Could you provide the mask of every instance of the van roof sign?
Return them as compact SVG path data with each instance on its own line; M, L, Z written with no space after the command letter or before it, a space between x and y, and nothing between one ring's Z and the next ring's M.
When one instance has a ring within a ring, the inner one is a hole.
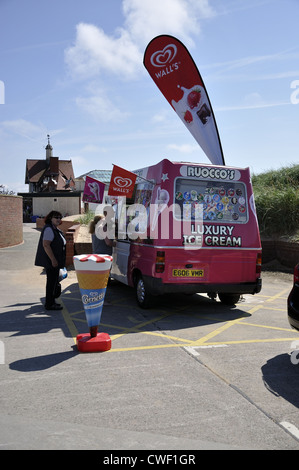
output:
M196 165L189 166L183 165L180 169L181 175L186 177L205 178L220 180L227 180L231 181L233 180L237 181L241 178L241 174L238 169L223 167L200 166Z

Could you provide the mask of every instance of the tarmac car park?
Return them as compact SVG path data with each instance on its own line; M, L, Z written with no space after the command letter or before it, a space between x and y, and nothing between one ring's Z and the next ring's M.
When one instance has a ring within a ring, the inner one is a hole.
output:
M45 288L45 278L40 270L27 260L33 259L39 232L27 226L22 245L0 250L0 283L1 287L0 338L4 353L0 367L1 390L0 439L2 449L248 449L299 449L299 381L298 364L290 359L298 356L299 342L298 331L290 327L287 318L287 299L293 284L293 274L262 272L263 288L257 295L245 294L235 306L228 306L203 294L168 294L161 297L154 307L144 310L136 304L134 290L113 280L107 289L100 328L111 336L112 347L108 352L90 354L77 352L76 335L88 331L75 272L70 270L62 285L62 312L46 313L42 305Z

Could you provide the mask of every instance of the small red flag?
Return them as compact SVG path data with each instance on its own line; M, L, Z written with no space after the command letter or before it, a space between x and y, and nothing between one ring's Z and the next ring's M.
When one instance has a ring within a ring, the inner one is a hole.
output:
M114 166L111 177L110 186L109 185L108 195L115 196L124 196L130 198L132 196L137 175L129 171L115 165Z

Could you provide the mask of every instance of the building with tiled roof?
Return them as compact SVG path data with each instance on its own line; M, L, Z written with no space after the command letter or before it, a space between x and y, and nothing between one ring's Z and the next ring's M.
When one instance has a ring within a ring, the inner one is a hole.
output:
M73 191L76 189L75 184L75 179L71 160L60 160L59 157L54 157L52 154L53 149L50 144L49 135L48 137L48 144L46 147L46 157L44 160L32 159L26 159L26 165L25 184L29 184L29 192L35 193L40 192L67 191Z
M26 159L25 184L29 185L29 193L18 193L23 199L23 222L33 221L37 217L44 217L52 210L57 210L64 216L76 214L80 214L82 210L81 201L81 191L76 188L74 173L71 160L62 160L57 157L53 156L53 149L48 135L48 143L46 147L46 159Z

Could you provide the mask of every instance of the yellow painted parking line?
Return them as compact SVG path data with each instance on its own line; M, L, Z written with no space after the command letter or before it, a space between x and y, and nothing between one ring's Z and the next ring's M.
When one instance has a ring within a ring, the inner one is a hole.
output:
M248 311L248 313L252 314L259 310L273 310L277 311L286 312L286 309L283 309L267 306L263 304L260 304L255 306Z
M278 293L277 293L273 295L264 295L258 294L253 298L256 299L258 302L258 299L262 298L264 299L281 298L287 298L283 296L290 291L290 289L286 289ZM252 296L251 297L252 299Z
M114 328L122 330L121 333L110 336L112 340L114 340L126 334L131 333L143 333L148 335L159 336L163 338L167 338L174 340L191 343L193 341L179 338L174 336L166 335L162 333L156 332L141 331L140 328L157 321L161 320L170 315L171 314L167 314L160 316L145 322L143 322L138 325L128 328L122 326L109 324L101 323L101 326L110 328ZM84 310L77 311L71 313L67 310L62 301L63 309L62 311L63 317L75 342L78 334L78 330L75 326L73 321L86 323L86 319L79 318L75 318L74 319L75 315L84 313Z
M118 326L118 329L121 329L122 331L114 336L114 340L115 339L129 333L140 332L140 328L161 320L172 314L167 314L142 322L137 326L129 327L129 328ZM100 325L107 326L107 324L102 324ZM112 326L111 324L110 327Z
M128 333L126 332L121 333L120 335L116 334L114 335L110 335L111 339L114 340L120 337L131 332L133 333L137 333L144 334L146 335L159 337L165 339L169 339L175 341L179 341L185 343L185 342L189 343L193 343L193 340L189 340L184 338L181 338L163 333L147 331L142 331L137 327L135 330L131 329ZM101 326L109 326L115 328L120 328L117 326L113 325L101 324Z
M244 318L238 318L238 319L230 321L229 321L220 327L203 337L193 342L192 345L193 346L205 344L209 339L214 337L233 326L234 325L240 322Z
M79 314L85 313L84 312L84 310L80 310L73 312L69 312L70 317L73 317Z
M291 338L243 339L231 341L219 342L213 340L217 336L230 328L239 324L254 327L280 331L295 332L289 328L282 328L269 325L261 325L246 321L249 316L262 309L286 312L286 309L282 309L270 306L269 303L274 302L278 299L282 299L289 289L285 289L272 296L263 296L265 300L253 306L249 305L249 311L243 311L244 315L234 320L225 320L225 318L216 318L212 315L191 314L185 311L186 315L203 319L208 319L212 322L222 323L222 325L204 336L195 340L192 340L156 331L142 331L142 328L169 317L174 317L183 313L189 306L184 306L176 309L171 313L161 309L158 316L149 320L140 322L130 317L131 322L135 321L135 325L131 327L125 327L121 325L113 325L105 323L101 323L101 327L113 328L121 331L111 336L113 342L117 339L125 335L132 333L139 333L163 339L172 341L171 343L165 344L150 345L114 348L113 345L109 352L119 352L158 349L181 347L190 347L226 345L290 341L294 340L295 336ZM79 322L86 323L86 318L76 318L76 315L83 315L84 309L69 313L62 301L63 308L62 312L64 320L75 342L78 332L74 322ZM120 300L111 303L116 305ZM245 303L244 307L248 307Z
M295 331L290 328L278 327L266 325L256 324L245 321L241 323L243 324L241 325L246 325L255 327L260 328L270 329L275 330L285 331L292 332L290 331L294 332Z
M76 337L78 333L78 332L70 316L68 311L65 306L62 300L61 299L61 303L63 307L62 311L61 311L65 322L75 343L76 343Z
M269 343L276 342L293 341L295 337L290 337L292 338L278 338L258 339L250 339L240 340L224 341L220 342L206 343L209 345L217 345L221 344L221 345L225 344L226 345L241 344L260 343Z
M141 332L141 333L149 335L151 335L163 338L170 339L176 341L180 341L185 343L186 342L191 343L189 344L193 343L193 340L188 340L184 338L181 338L170 335L165 334L161 333L149 332Z
M173 343L175 344L167 344L155 345L132 347L114 348L112 343L112 348L108 352L127 352L141 350L163 349L170 348L196 347L202 345L196 344L179 344ZM284 342L289 341L293 341L294 337L290 338L284 338L264 339L242 340L231 341L219 342L213 342L205 343L204 346L212 346L223 345L221 346L229 345L248 344L261 343Z
M247 312L252 315L254 313L259 310L263 308L263 306L261 305L257 305L253 307Z
M106 352L125 352L143 350L165 349L169 348L186 347L190 347L190 343L186 344L176 344L175 343L171 344L152 345L146 346L140 346L124 348L114 348L112 344L112 348L108 351Z
M81 323L79 322L83 323L86 323L86 319L80 318L74 318L75 321Z
M256 298L269 298L273 296L259 294L258 295ZM252 297L251 295L250 299ZM249 295L251 294L246 294Z
M266 301L266 302L270 302L277 299L282 297L282 296L290 291L290 288L288 288L283 290L271 297L267 300Z
M79 297L75 297L67 295L68 300L80 301L80 298ZM64 291L63 294L64 295L68 294L68 292Z
M261 309L275 311L286 312L287 308L278 308L271 306L272 307L263 305L262 307L261 305Z

